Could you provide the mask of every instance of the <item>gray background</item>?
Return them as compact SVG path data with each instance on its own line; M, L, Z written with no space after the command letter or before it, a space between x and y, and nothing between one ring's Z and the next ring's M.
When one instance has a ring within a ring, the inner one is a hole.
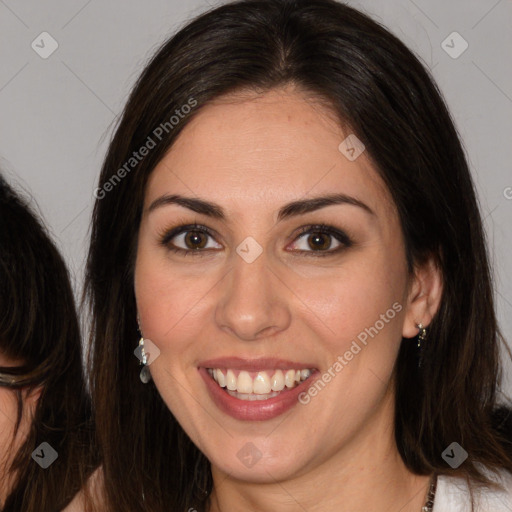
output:
M158 46L187 20L216 4L213 0L178 1L64 0L35 1L0 0L0 164L9 179L34 197L34 204L50 228L70 267L76 292L80 292L94 188L112 129L133 84L144 64ZM499 320L509 344L512 337L512 238L510 223L512 215L512 75L512 2L508 0L389 0L354 0L347 3L366 12L389 28L423 59L431 69L449 105L465 145L480 199L495 271ZM58 42L58 49L45 60L30 45L45 30ZM468 49L457 58L449 57L441 43L460 49L461 40L446 37L457 31L468 43ZM507 364L504 390L512 395L512 367Z

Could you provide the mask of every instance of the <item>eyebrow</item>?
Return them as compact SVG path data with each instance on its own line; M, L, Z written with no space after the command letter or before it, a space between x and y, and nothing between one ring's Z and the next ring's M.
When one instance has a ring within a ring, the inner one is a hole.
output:
M362 209L369 214L375 216L375 212L367 205L358 199L347 195L346 194L329 194L308 199L303 199L291 202L282 207L278 213L278 221L314 211L332 205L350 205L358 207ZM175 204L189 209L197 213L202 214L220 220L226 220L226 215L224 210L220 205L202 199L190 197L186 197L176 194L171 195L163 195L152 202L148 209L149 213L160 207L168 205Z

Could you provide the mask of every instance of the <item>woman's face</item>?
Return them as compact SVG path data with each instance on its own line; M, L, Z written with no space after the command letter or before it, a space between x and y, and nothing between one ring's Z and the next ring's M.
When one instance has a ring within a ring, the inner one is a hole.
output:
M18 402L15 390L0 386L0 505L9 492L13 480L13 476L10 472L11 465L18 450L27 437L29 432L33 413L39 394L22 392L23 408L22 418L17 433L15 430L18 414ZM0 351L0 367L9 367L22 365L24 361L18 360L13 360Z
M0 482L6 477L6 473L11 463L13 454L12 445L15 425L17 417L17 402L15 393L6 387L0 386ZM0 350L0 366L8 367L11 366L11 362ZM4 491L3 487L0 483L0 504L2 502Z
M143 334L161 351L149 368L160 395L190 437L217 469L244 480L271 481L302 474L353 449L358 443L368 449L385 433L392 436L392 373L402 336L413 337L417 332L408 303L409 283L402 234L395 206L365 152L358 156L350 141L340 146L347 136L327 110L292 89L280 89L262 95L224 98L204 107L185 128L148 180L139 237L135 274L135 291ZM201 200L206 206L174 202L172 196ZM337 194L342 201L329 205L314 198ZM306 226L325 224L327 233ZM171 230L196 224L180 232Z

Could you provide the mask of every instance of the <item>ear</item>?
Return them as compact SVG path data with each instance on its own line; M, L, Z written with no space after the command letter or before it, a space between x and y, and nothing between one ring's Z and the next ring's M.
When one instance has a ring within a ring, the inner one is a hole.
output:
M405 338L413 338L419 333L417 325L421 323L425 328L430 324L439 307L442 298L443 284L442 274L441 270L433 258L429 258L427 262L415 268L413 276L409 286L408 296L402 335Z
M27 406L34 409L38 402L45 386L41 385L29 391L24 390L23 397L23 401Z

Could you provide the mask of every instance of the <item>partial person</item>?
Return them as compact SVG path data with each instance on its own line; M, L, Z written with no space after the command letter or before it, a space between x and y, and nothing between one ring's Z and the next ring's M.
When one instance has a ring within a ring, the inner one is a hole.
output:
M85 505L86 483L98 464L90 399L86 389L79 323L67 268L48 232L27 201L0 176L0 476L0 511L5 512L73 512L77 509L73 502Z
M217 7L191 21L157 51L134 87L107 152L97 187L87 271L87 294L91 307L91 384L104 474L105 510L110 512L333 511L508 511L512 509L512 452L509 401L500 394L500 346L504 343L497 323L491 270L475 188L462 145L446 105L428 70L408 48L385 28L357 10L332 0L242 0Z

